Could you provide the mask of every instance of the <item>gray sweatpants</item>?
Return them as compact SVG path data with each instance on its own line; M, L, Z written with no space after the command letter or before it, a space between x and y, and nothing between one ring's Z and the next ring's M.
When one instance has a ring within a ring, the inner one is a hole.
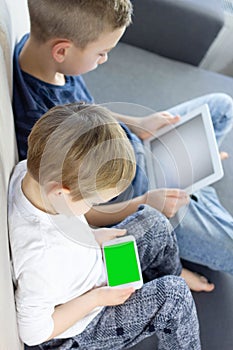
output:
M54 339L39 345L36 349L49 349L68 350L72 349L89 350L116 350L130 347L152 334L156 333L159 342L158 349L163 350L200 350L199 328L194 301L188 287L183 279L179 277L181 270L176 238L167 219L160 213L148 206L140 206L137 212L115 227L127 229L127 233L135 236L144 277L146 281L141 289L136 291L123 305L105 307L94 319L81 334L69 339ZM30 350L35 347L25 347Z

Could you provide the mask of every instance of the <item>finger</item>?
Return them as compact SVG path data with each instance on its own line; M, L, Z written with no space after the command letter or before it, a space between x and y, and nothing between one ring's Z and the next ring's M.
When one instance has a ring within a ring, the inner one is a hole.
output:
M161 111L160 115L165 118L172 121L173 120L180 120L181 116L179 115L174 115L166 111L162 112Z
M170 123L174 124L180 121L180 116L176 115L178 116L174 116L170 119L169 120Z
M118 236L122 236L126 234L127 230L125 229L118 229L114 228L116 229L112 229L112 233L117 237Z
M177 199L179 198L172 197L171 198L167 203L166 209L164 211L165 215L170 218L174 216L181 207L186 205L188 204L190 200L188 196L187 200L186 198Z
M190 200L190 197L188 196L184 198L181 198L177 199L177 207L178 209L183 206L188 204Z
M124 296L131 294L135 291L135 288L131 287L122 287L122 288L118 286L114 287L111 287L111 289L114 289L118 294L119 292L119 295L123 297Z
M130 297L130 296L135 290L135 289L131 287L129 288L124 289L124 294L123 292L122 297L126 298L126 299Z
M188 195L184 190L171 188L172 189L168 188L170 189L165 189L166 195L166 196L180 198L188 198Z

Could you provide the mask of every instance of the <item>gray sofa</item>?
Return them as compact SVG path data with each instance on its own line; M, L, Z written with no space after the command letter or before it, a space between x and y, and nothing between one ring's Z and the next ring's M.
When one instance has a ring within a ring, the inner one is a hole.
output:
M155 110L165 109L178 103L206 93L219 91L228 93L233 96L233 79L203 70L194 66L198 64L221 28L224 18L218 0L133 0L135 9L134 23L128 30L122 41L111 54L108 62L94 71L86 75L85 79L97 102L101 103L111 101L132 103L141 105L133 111L138 115L147 113L149 108ZM15 144L13 117L11 105L12 75L12 55L14 44L29 27L26 0L0 0L0 107L0 208L0 283L1 287L0 300L0 350L18 350L24 348L18 339L10 266L10 257L7 230L7 188L10 174L14 165L17 161L17 152ZM215 290L212 294L198 293L193 293L197 308L200 321L202 344L203 350L231 350L233 346L233 278L226 274L213 271L201 266L191 264L191 268L208 276L217 285ZM225 206L233 213L233 203L229 190L232 184L233 165L231 159L224 162L225 174L224 179L215 185ZM133 348L139 350L156 349L156 337L150 337ZM232 132L223 145L223 149L229 151L233 150ZM128 108L132 112L132 105L118 104L116 108ZM188 261L183 263L189 265Z
M97 103L119 102L108 105L118 111L138 115L148 114L151 110L163 110L184 101L212 92L225 92L233 97L233 79L222 75L200 69L198 66L213 41L218 34L223 24L224 16L220 2L213 0L175 0L134 0L134 16L133 23L115 49L110 53L108 62L94 71L83 76ZM187 262L183 262L186 266L195 271L205 274L217 286L213 293L193 293L197 308L200 322L202 350L233 350L233 277L227 274L214 271L202 266ZM231 156L224 164L225 177L214 185L224 206L233 214L233 199L229 192L233 184L233 130L225 141L221 149L229 152ZM139 350L156 349L156 337L150 337L131 349ZM136 107L127 103L141 105Z

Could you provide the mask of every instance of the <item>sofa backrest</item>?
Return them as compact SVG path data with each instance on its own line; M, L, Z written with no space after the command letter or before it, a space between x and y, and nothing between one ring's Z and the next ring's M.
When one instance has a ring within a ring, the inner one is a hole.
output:
M18 159L17 154L17 150L15 136L13 115L11 103L12 89L12 56L15 43L22 34L29 29L29 24L26 3L24 0L0 0L0 78L0 170L0 261L0 339L0 349L9 350L18 350L23 348L19 340L17 328L13 287L11 275L11 270L7 220L7 194L9 179L12 170Z

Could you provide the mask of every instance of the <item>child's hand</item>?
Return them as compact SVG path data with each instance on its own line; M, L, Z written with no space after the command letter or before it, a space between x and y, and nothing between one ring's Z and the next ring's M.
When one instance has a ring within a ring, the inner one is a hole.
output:
M123 304L131 295L136 290L132 287L124 288L114 287L110 287L106 286L104 287L97 288L93 291L96 293L97 299L97 304L100 306L111 306Z
M136 118L137 124L133 125L128 125L133 132L141 139L144 140L150 137L160 128L170 124L174 124L178 122L180 120L180 116L174 116L169 113L170 112L163 111L162 112L158 112L150 115L146 117Z
M109 241L119 236L122 236L126 234L126 230L125 229L107 228L102 228L93 230L94 235L96 240L99 244L101 247L103 242Z
M149 205L163 213L166 217L170 218L173 217L180 208L181 207L187 204L188 204L190 199L188 195L185 191L178 189L155 189L157 190L152 190L147 192L145 195L145 203Z

